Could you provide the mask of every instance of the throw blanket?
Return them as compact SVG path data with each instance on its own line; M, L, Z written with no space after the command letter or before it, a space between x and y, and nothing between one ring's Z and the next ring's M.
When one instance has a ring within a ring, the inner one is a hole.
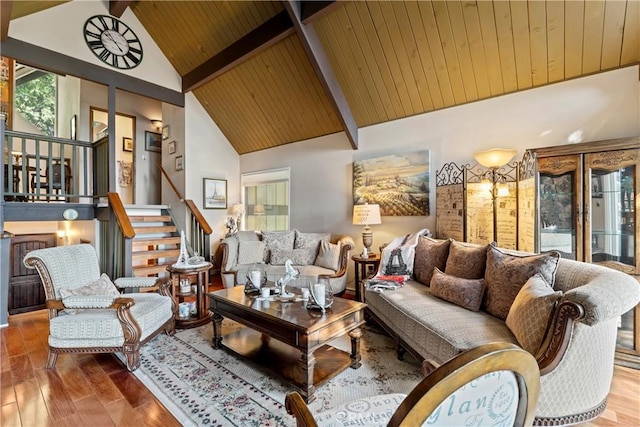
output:
M378 272L374 278L381 276L403 276L406 281L413 273L415 249L418 243L419 236L431 236L430 230L424 228L415 233L396 238L385 247L381 255L381 260Z

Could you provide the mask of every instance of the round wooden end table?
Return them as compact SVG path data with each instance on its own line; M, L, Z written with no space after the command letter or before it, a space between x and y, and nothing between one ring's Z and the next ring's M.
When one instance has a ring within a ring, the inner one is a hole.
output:
M211 263L207 262L201 265L180 267L174 266L168 266L167 270L170 274L172 282L172 294L177 304L184 303L195 303L195 310L191 310L188 315L182 317L178 314L176 318L176 328L186 329L195 327L211 322L211 314L208 308L208 304L209 300L206 295L208 291L209 279L209 272L213 266ZM191 291L184 293L180 292L180 280L187 279L191 284Z
M354 261L355 271L355 280L356 300L363 303L364 291L363 287L364 281L368 278L367 271L367 266L372 265L375 272L378 268L380 263L380 255L378 254L370 253L367 258L365 258L359 255L354 255L350 258Z

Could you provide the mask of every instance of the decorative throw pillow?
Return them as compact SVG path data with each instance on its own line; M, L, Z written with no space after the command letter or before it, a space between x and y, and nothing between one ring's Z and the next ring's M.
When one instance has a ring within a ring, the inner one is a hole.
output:
M60 298L64 298L72 296L99 295L120 295L119 291L110 279L109 276L104 273L97 279L92 281L85 285L74 288L60 288L59 290ZM65 313L73 315L85 310L79 309L64 309Z
M277 248L286 250L295 248L294 247L295 232L293 230L289 231L262 231L262 241L266 244L264 252L263 257L264 262L270 262L270 255L269 251Z
M244 264L263 263L263 257L265 246L265 242L261 241L255 241L241 240L239 242L238 257L237 264Z
M434 267L430 285L430 291L432 295L450 302L466 309L473 311L479 311L482 301L485 288L485 279L466 279L452 276L442 272L438 267Z
M446 263L445 273L457 277L469 279L479 279L484 277L485 273L487 245L483 246L459 242L452 240L449 247L449 254Z
M309 265L313 265L315 259L315 255L311 256L310 252L306 249L294 249L286 250L277 248L272 250L270 256L270 265L284 265L287 260L290 259L294 265L301 266Z
M336 271L338 270L340 262L340 256L341 248L339 244L333 244L327 241L323 240L320 244L319 252L315 260L314 265L329 269Z
M508 313L506 320L506 324L512 332L523 349L534 355L536 354L540 347L551 315L554 309L556 302L562 297L562 292L554 290L545 280L539 272L528 280L518 293Z
M258 235L255 231L251 230L239 230L241 231L237 231L234 235L237 239L239 241L256 241L260 240Z
M331 241L331 233L306 233L295 230L295 234L294 249L303 249L307 251L308 255L306 259L311 261L304 265L312 264L317 256L319 249L320 243L322 240Z
M435 266L442 271L445 270L447 259L449 252L450 240L439 240L426 237L420 237L415 252L414 271L415 280L429 287Z
M484 304L485 311L494 316L506 320L510 308L518 293L528 279L539 273L552 287L554 282L560 254L556 251L534 255L516 255L503 252L492 243L487 250L487 259L485 277L487 287Z

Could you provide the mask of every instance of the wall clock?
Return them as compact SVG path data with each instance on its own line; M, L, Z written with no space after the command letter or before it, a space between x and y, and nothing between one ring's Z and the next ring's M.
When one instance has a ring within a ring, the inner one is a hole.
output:
M143 54L142 44L134 32L128 26L118 19L108 15L94 15L85 22L84 29L84 35L86 43L93 53L103 62L115 68L122 69L132 69L139 65L142 60Z

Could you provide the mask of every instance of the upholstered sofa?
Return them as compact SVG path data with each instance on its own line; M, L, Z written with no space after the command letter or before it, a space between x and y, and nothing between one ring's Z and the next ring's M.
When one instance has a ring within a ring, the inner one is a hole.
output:
M415 251L413 275L402 287L394 290L376 291L372 286L364 291L368 315L396 338L400 359L405 350L426 362L423 366L438 366L465 350L494 341L503 341L517 344L535 356L541 372L541 389L534 425L568 425L593 419L604 410L612 379L617 327L620 316L640 302L640 284L631 276L602 266L564 259L556 253L534 255L502 250L492 245L482 246L421 237Z
M300 273L298 277L288 283L289 287L304 288L318 282L319 277L328 279L334 294L342 294L346 288L349 251L355 246L352 237L327 233L308 233L295 230L289 231L240 231L224 239L221 243L222 260L221 265L221 274L224 287L230 287L247 284L247 274L251 268L257 267L264 271L268 281L275 282L285 274L285 260L292 260L293 265Z

